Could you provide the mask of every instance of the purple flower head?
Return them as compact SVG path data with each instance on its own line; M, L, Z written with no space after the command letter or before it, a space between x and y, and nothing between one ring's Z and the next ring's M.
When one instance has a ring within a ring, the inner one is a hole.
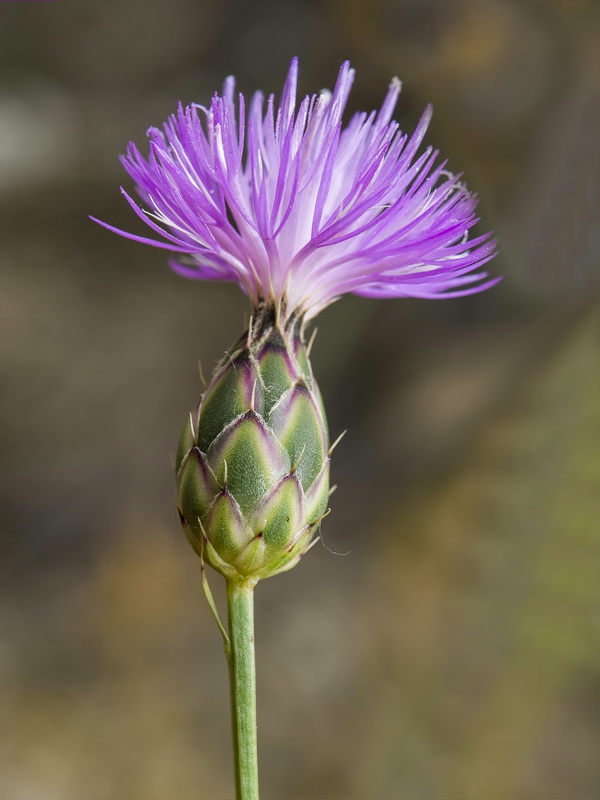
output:
M121 162L136 184L143 208L122 190L135 213L164 240L156 241L102 225L131 239L174 251L173 270L188 278L236 281L256 305L271 300L290 313L298 311L308 319L346 292L373 297L450 297L479 292L497 283L479 269L496 254L489 233L468 240L469 230L475 225L477 200L430 147L418 154L433 111L428 105L412 135L403 134L392 117L402 84L394 78L379 111L356 113L345 128L341 120L355 75L348 62L342 65L333 93L325 91L296 102L298 63L292 60L279 105L256 91L247 109L243 94L236 99L234 77L226 78L222 96L215 94L209 108L196 104L178 108L161 129L149 129L150 151L146 158L132 142Z

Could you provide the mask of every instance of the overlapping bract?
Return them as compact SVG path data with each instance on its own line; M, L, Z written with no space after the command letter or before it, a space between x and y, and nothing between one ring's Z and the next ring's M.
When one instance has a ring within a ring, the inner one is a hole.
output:
M208 563L227 577L263 578L293 567L310 544L318 524L326 510L329 485L329 459L327 425L320 397L303 344L294 326L285 329L274 322L274 314L270 312L261 318L217 368L196 412L184 430L177 455L178 506L184 528L194 548Z
M279 106L257 91L247 111L242 93L236 105L234 78L226 79L222 96L215 95L209 108L197 105L181 106L161 129L149 129L150 153L146 159L132 142L122 161L137 186L144 208L123 192L134 210L164 241L152 240L105 226L126 236L174 251L178 255L172 267L185 277L239 282L257 308L263 300L277 304L284 299L289 313L297 310L309 319L345 292L375 297L446 297L478 292L496 283L479 269L494 256L494 244L487 235L467 238L476 221L476 200L430 146L418 155L432 112L428 106L411 137L402 133L392 116L400 91L400 81L393 80L379 112L355 114L344 129L341 121L355 73L346 62L342 65L334 91L305 97L297 107L297 60L291 64Z

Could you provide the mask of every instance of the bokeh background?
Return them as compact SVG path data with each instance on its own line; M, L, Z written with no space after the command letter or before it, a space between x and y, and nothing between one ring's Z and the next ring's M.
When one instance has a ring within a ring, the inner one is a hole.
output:
M200 391L196 361L207 371L240 332L247 316L245 299L232 287L187 282L169 273L164 253L115 237L87 220L90 213L121 227L140 230L117 189L125 177L116 158L128 143L165 118L178 101L206 101L228 73L237 74L242 89L278 91L291 56L300 55L303 92L332 85L341 60L351 58L358 72L349 110L375 108L394 74L405 82L397 119L408 130L427 101L434 101L435 117L428 137L480 193L483 226L497 230L501 253L491 266L506 279L486 295L448 302L342 300L321 315L313 359L335 434L350 429L334 455L332 513L323 526L324 540L294 572L260 584L257 599L261 766L264 797L281 800L593 800L600 797L600 389L598 347L600 8L595 0L169 0L0 3L0 342L1 414L0 797L4 800L229 800L232 796L226 674L219 638L202 596L198 562L177 527L170 460L182 424ZM221 603L220 578L211 581Z

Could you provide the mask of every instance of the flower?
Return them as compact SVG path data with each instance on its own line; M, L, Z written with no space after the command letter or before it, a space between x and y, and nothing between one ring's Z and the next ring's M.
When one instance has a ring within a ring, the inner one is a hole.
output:
M430 147L418 154L433 112L428 105L412 135L403 134L392 117L402 85L394 77L379 112L356 113L345 128L341 121L355 74L347 61L342 65L334 90L306 97L296 106L298 61L292 60L279 104L256 91L247 110L244 96L240 92L236 108L234 77L226 78L222 95L215 94L209 107L182 104L161 129L149 129L150 151L146 158L132 141L121 161L136 185L143 207L121 190L134 211L163 241L158 241L122 231L100 221L106 228L134 240L170 250L177 254L171 265L176 272L188 278L238 282L256 307L267 303L308 320L344 293L386 298L399 297L438 298L471 294L492 287L500 278L491 279L479 269L495 255L495 244L488 234L467 238L476 221L477 197L438 160L439 152Z

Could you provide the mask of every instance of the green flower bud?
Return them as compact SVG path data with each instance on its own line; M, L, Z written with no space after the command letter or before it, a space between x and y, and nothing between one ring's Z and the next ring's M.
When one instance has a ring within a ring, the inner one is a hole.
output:
M177 453L177 500L182 524L192 546L211 566L227 577L267 577L293 567L311 544L319 523L326 511L329 491L329 451L327 425L323 405L312 372L299 320L282 325L274 308L268 306L257 313L249 329L216 368L208 386L182 434Z

